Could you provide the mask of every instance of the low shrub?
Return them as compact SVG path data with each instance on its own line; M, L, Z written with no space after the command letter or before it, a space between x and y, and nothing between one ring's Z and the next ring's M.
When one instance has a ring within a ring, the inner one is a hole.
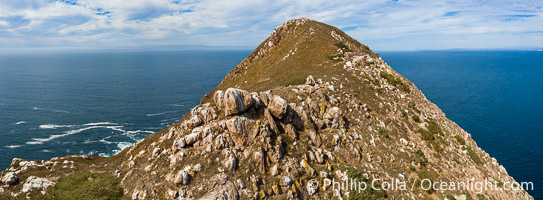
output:
M456 198L451 194L446 194L446 198L449 200L456 200Z
M387 195L385 191L381 189L379 189L381 187L376 183L371 188L370 185L374 181L372 181L364 176L358 172L358 170L352 167L345 166L341 166L340 169L341 171L345 171L349 179L352 179L353 182L358 183L364 182L368 185L367 189L360 192L358 190L350 191L349 200L355 200L378 199L386 199Z
M422 122L419 116L417 115L413 115L412 118L415 122L420 123Z
M472 146L466 145L465 147L465 151L466 149L469 156L472 160L473 162L474 160L474 163L478 164L482 164L482 162L480 158L476 152L470 147Z
M347 45L342 42L338 42L334 43L335 46L346 52L350 52L352 51Z
M460 145L465 145L466 143L464 139L459 135L456 135L454 136L456 140L457 140Z
M285 87L291 86L294 85L300 85L305 84L306 80L306 77L298 77L293 79L292 79L288 81L285 83Z
M381 127L378 128L379 135L380 133L383 137L388 139L389 138L389 134L387 130L385 128Z
M340 53L335 53L337 54L332 54L327 56L327 58L333 61L341 61L344 56L344 55Z
M382 71L380 74L380 76L386 80L387 80L388 83L395 86L399 88L405 92L410 92L410 88L408 85L404 84L402 80L398 78L396 78L392 75L387 73L387 72Z

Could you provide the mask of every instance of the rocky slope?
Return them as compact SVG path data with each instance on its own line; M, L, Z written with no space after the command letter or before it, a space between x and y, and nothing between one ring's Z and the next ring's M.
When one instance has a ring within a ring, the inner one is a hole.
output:
M477 146L469 134L447 118L439 108L428 100L416 86L395 71L367 47L348 36L340 30L322 23L303 18L288 21L275 29L261 45L227 75L220 85L202 99L201 103L184 116L180 122L150 136L111 158L71 156L44 161L26 161L15 159L10 167L2 173L3 186L0 190L0 199L12 196L26 197L32 191L49 191L59 178L68 174L86 172L111 174L119 179L127 199L323 199L460 199L533 199L524 191L486 190L479 194L469 189L448 191L424 189L423 179L435 181L464 181L480 182L487 181L501 183L515 181L497 161ZM367 183L369 187L361 191L344 188L324 188L324 179L333 179L338 182L349 180ZM407 189L397 188L386 190L383 182L407 182Z

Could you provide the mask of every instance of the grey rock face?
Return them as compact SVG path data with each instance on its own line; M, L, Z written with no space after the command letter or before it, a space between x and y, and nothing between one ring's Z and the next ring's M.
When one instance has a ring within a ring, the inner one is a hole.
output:
M287 105L288 107L287 101L282 98L279 96L276 95L272 97L268 106L268 109L272 115L280 119L282 119L285 114L287 110Z
M248 109L253 105L254 101L250 93L244 90L234 88L230 88L226 90L226 91L223 98L224 109L226 116L233 115L246 111Z
M2 177L1 182L4 184L9 185L13 185L17 184L18 180L18 179L17 175L13 172L9 172L7 173Z
M34 190L45 191L48 187L56 185L55 184L55 183L47 179L33 176L29 176L31 177L28 177L24 185L23 186L22 192L25 193L30 192Z

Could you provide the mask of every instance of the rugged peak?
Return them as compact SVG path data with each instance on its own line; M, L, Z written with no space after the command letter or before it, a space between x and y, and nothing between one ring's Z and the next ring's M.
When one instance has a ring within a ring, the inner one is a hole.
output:
M309 19L301 18L299 19L291 19L274 29L268 38L263 41L251 54L230 72L216 89L225 90L230 87L256 91L263 91L284 85L289 81L296 78L301 79L309 75L320 76L332 73L336 67L343 67L340 61L347 59L344 57L363 56L377 58L377 56L366 46L353 39L337 28ZM203 102L209 102L210 98L204 98Z

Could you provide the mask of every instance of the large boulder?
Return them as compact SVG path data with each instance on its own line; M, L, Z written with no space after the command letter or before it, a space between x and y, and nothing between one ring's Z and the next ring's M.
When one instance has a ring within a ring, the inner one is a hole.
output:
M179 185L188 185L190 182L190 176L188 172L184 170L180 170L176 175L174 180L174 184Z
M214 101L216 105L219 109L224 109L224 92L221 90L217 90L214 95L213 98Z
M201 198L199 199L204 200L214 200L218 199L225 200L237 200L240 198L239 195L238 190L235 184L229 181L225 183L225 184L217 186L214 190L206 194Z
M268 106L268 109L272 115L280 119L282 119L285 114L287 111L287 105L288 107L287 101L280 97L281 96L274 95L271 99Z
M8 185L13 185L17 184L18 180L18 179L17 175L13 172L9 172L7 173L2 177L1 182L2 183Z
M27 178L26 182L23 186L22 191L24 193L30 192L34 190L45 191L48 187L56 185L55 184L55 183L47 179L33 176L31 176Z
M228 88L224 94L222 102L226 116L233 115L244 112L248 109L253 105L255 100L253 99L251 94L248 92L244 90L233 88ZM220 99L218 102L221 103Z

